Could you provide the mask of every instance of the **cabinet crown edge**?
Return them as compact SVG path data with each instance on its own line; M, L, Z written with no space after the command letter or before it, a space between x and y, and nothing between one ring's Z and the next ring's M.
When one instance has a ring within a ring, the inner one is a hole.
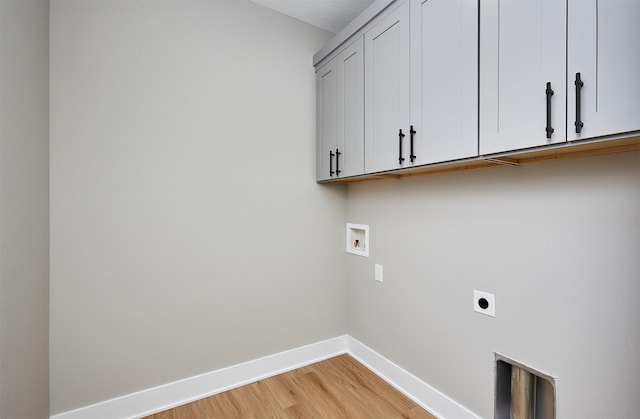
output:
M328 57L342 45L346 44L349 39L355 36L371 21L393 3L399 0L376 0L343 29L332 38L329 41L324 47L314 54L313 59L313 66L318 67L320 63Z

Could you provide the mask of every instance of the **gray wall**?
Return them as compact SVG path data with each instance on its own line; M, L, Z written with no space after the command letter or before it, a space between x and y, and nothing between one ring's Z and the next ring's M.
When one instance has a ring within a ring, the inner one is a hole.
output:
M53 414L346 333L346 289L343 244L345 204L344 188L328 188L315 185L315 82L311 56L329 39L331 34L242 0L188 1L55 1L51 3L51 397Z
M347 332L485 418L492 416L494 351L558 376L560 417L639 417L640 308L640 157L639 153L360 184L327 187L314 184L314 77L310 58L331 35L243 0L126 2L53 0L51 10L51 411L56 413L338 335ZM348 221L371 224L371 258L343 254L344 215ZM472 312L472 289L496 293L497 317L493 319ZM373 263L384 264L385 283L373 282Z
M558 378L558 412L560 418L640 418L640 368L640 154L636 152L618 155L430 176L347 186L348 222L370 223L370 259L355 256L348 258L349 296L349 334L368 345L481 416L493 417L493 367L495 350ZM473 289L490 292L496 295L496 318L491 318L472 312ZM374 282L374 262L384 265L384 283Z
M0 418L29 419L49 417L49 382L48 345L49 241L48 200L49 196L48 153L48 54L49 4L45 1L15 1L1 0L0 5Z

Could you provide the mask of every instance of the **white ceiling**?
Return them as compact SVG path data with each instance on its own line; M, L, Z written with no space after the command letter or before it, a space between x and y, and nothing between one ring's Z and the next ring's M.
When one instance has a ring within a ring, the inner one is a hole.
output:
M249 0L255 3L313 25L334 33L338 32L354 19L361 12L374 2L374 0Z

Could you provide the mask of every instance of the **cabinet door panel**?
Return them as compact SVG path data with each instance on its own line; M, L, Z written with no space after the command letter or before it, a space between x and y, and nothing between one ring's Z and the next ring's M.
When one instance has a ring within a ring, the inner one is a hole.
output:
M405 2L365 34L365 128L365 170L369 173L402 167L399 162L399 130L402 129L406 136L403 143L405 161L409 163L409 121L409 11L409 3Z
M317 152L316 156L317 160L317 180L324 180L336 177L330 173L331 166L335 171L335 157L330 158L330 152L334 154L338 144L338 86L336 60L334 59L319 69L316 75L316 86L317 104L316 108L317 116Z
M337 68L338 72L338 95L339 99L338 108L338 147L342 153L339 157L340 177L364 174L364 41L361 37L353 43L338 56Z
M411 15L412 30L412 46L411 121L416 131L416 163L432 163L474 156L478 154L478 2L464 0L413 0Z
M481 2L480 71L480 153L485 154L548 144L565 140L566 102L566 33L566 8L564 0L489 0ZM547 108L545 90L548 81L554 93L551 97L551 125L554 131L550 139L546 138Z
M640 0L570 0L568 6L569 37L568 42L568 127L569 139L580 139L631 131L640 130L640 45ZM584 125L580 133L576 133L576 90L575 81L576 73L580 73L583 85L580 91L581 99L580 118Z

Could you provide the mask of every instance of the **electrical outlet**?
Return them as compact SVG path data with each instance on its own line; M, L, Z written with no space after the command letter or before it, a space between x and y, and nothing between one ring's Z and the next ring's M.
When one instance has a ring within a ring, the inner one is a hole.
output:
M496 295L476 290L474 290L473 297L473 305L474 311L488 316L495 317L495 296Z
M376 281L383 282L383 265L377 264L375 264L375 276L374 278Z

